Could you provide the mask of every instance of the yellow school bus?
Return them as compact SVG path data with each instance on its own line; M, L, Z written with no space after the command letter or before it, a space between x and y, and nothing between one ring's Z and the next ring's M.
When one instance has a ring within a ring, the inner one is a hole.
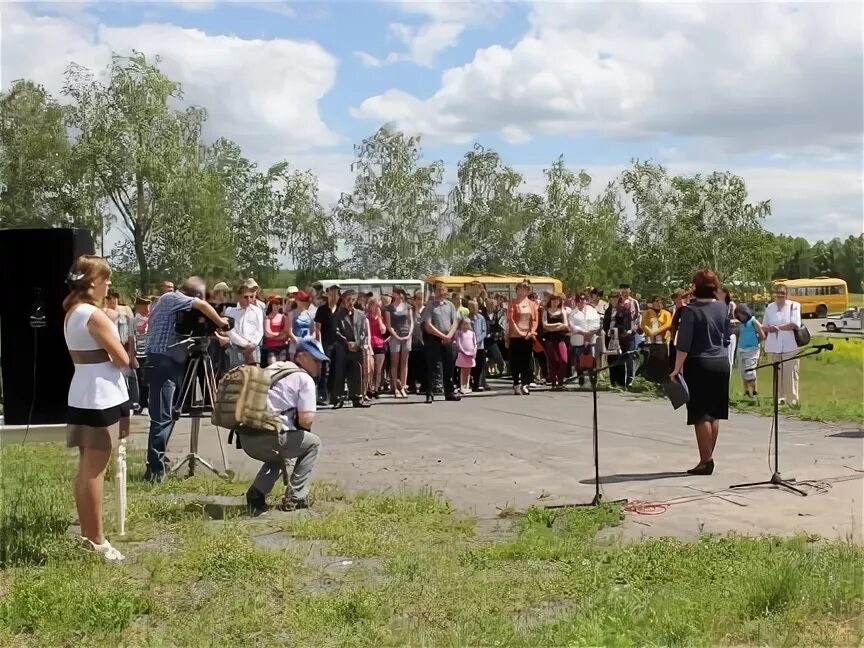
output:
M843 279L821 276L809 279L778 279L773 281L774 285L782 285L786 287L789 298L800 304L802 315L812 315L819 318L824 318L830 313L841 313L848 309L849 303L847 284Z
M439 275L427 276L424 280L427 292L431 291L433 283L443 282L448 291L459 291L470 297L476 297L479 292L485 290L487 295L502 294L509 298L515 296L517 284L524 282L528 283L533 291L541 295L544 291L555 292L562 292L562 281L551 277L516 275L494 274L483 275L479 274L465 274L456 276L447 276Z

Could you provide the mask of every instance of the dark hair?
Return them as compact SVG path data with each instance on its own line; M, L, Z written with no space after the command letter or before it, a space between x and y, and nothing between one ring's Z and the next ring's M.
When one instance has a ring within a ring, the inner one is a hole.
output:
M516 289L517 291L520 289L529 290L530 292L530 286L527 282L523 281L524 282L521 282L516 285Z
M439 287L446 287L443 281L435 281L433 284L433 291L437 291Z
M651 297L650 302L651 303L653 303L657 301L663 301L661 297L659 295L655 295Z
M119 300L120 296L119 292L113 289L109 289L109 290L106 294L106 299L115 299Z
M705 299L714 298L720 286L720 282L716 273L712 269L699 269L694 275L692 281L694 287L692 295L698 299Z

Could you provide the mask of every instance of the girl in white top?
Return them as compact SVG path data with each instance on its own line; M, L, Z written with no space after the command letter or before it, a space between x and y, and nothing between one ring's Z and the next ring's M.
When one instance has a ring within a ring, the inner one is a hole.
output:
M64 326L65 338L75 369L68 396L69 410L67 432L67 446L79 448L79 468L73 485L82 538L86 548L97 552L107 561L119 561L125 558L103 537L102 502L104 474L113 449L129 432L129 399L123 370L129 366L129 357L119 337L117 327L97 305L102 303L110 286L111 268L103 258L89 255L78 257L68 276L70 291L63 304L66 315Z

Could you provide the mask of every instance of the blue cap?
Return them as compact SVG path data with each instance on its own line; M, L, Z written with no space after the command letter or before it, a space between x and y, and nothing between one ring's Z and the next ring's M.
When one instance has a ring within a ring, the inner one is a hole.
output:
M303 338L297 343L296 352L304 352L309 354L316 359L323 362L330 360L324 352L323 348L318 340L313 337L308 336Z

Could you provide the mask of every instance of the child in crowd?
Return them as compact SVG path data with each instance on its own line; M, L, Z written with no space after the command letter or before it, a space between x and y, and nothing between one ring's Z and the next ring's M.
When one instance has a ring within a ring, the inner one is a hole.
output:
M458 367L460 372L460 378L461 392L464 394L471 393L470 383L471 371L475 364L475 359L477 351L477 343L470 319L465 317L460 320L457 331L454 337L454 346L457 352L456 367Z

